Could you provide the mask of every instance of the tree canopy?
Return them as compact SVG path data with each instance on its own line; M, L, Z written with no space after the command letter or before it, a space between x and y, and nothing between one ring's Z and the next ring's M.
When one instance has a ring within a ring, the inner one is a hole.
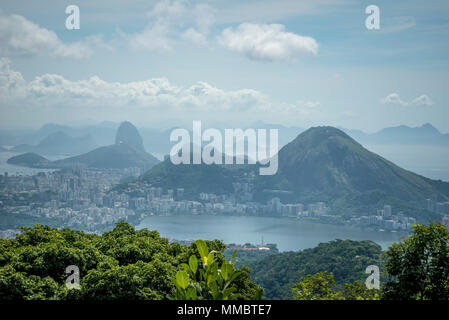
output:
M119 222L113 230L102 235L89 234L68 229L53 229L47 226L23 227L23 232L13 239L0 239L0 299L89 299L100 300L123 299L167 299L176 294L176 286L173 281L178 271L184 270L183 264L188 264L191 256L201 259L195 243L189 246L171 243L165 238L161 238L158 232L145 229L137 230L125 222ZM235 269L239 274L229 286L233 291L232 299L251 299L262 289L249 279L248 269ZM80 275L80 290L66 288L66 268L72 265L78 267ZM220 265L225 261L222 252L226 246L221 242L217 240L204 242L214 254L214 258Z

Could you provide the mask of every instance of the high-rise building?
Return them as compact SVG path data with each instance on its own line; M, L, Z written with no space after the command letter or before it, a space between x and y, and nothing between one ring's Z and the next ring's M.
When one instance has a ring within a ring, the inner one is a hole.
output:
M387 217L391 217L392 213L392 209L390 205L384 205L384 216Z

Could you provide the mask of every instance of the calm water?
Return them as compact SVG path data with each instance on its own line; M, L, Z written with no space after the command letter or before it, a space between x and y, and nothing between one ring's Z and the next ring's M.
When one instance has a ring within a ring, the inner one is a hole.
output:
M226 243L232 243L243 244L248 242L255 244L261 243L262 235L265 243L276 243L280 251L296 251L302 249L314 247L320 243L338 239L365 240L371 240L379 244L385 249L393 242L400 240L401 235L397 233L370 231L348 226L339 226L323 224L289 218L214 216L150 216L143 220L137 229L145 228L159 231L162 237L172 238L180 240L189 240L202 239L209 240L218 239Z

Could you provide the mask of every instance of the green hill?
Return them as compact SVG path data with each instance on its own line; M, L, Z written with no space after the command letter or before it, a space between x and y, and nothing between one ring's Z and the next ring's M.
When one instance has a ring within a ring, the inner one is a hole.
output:
M149 168L159 162L155 157L143 151L138 150L124 143L101 147L87 153L77 156L55 161L52 164L58 167L64 167L79 164L95 168L102 168L106 169L111 168L121 169L131 167L145 167Z
M12 157L7 160L7 163L10 164L28 167L35 168L47 168L51 167L51 161L50 161L43 157L35 153L30 152Z
M382 252L381 246L371 241L334 240L326 243L321 243L316 247L296 252L286 252L270 255L259 261L247 262L247 266L251 269L251 276L252 280L264 288L264 299L292 299L291 287L303 277L311 274L315 274L322 271L327 271L333 275L337 284L351 283L355 281L363 282L368 276L365 272L366 267L370 265L376 265L381 266L380 256Z
M291 142L283 147L278 154L279 168L277 174L270 176L258 176L259 165L173 165L168 159L141 176L141 181L165 188L185 188L194 199L201 191L220 194L232 191L232 183L244 180L253 173L255 177L254 186L254 200L264 203L274 197L279 197L283 203L302 203L306 204L321 201L331 207L333 213L341 215L361 215L376 214L376 210L387 204L392 205L396 214L400 211L423 222L438 218L437 214L426 210L426 199L432 198L438 201L447 201L449 197L449 183L426 178L401 168L367 149L339 129L332 127L314 127L300 134Z
M169 188L173 189L180 188L185 188L184 195L193 199L198 198L200 192L222 194L232 192L232 183L234 179L230 171L218 165L207 165L203 164L189 165L184 164L174 165L168 158L166 160L152 168L139 178L139 180L150 184L156 187Z
M263 190L272 189L278 189L294 191L283 200L305 202L323 201L329 203L335 208L353 213L357 211L373 211L375 207L379 208L388 203L400 208L413 207L424 207L426 199L432 197L442 200L448 199L448 183L434 181L405 170L376 154L366 149L342 131L332 127L314 127L302 133L294 140L282 148L279 152L279 170L275 176L259 176L257 186L258 192L257 197L263 200L270 196Z

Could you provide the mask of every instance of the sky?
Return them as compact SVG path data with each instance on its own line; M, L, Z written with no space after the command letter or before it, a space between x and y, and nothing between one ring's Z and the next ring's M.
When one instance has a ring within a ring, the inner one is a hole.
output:
M2 129L37 128L48 122L73 125L77 124L127 120L144 127L168 128L174 125L191 126L192 120L200 120L215 126L247 126L258 121L300 127L330 125L373 132L385 127L400 125L418 126L429 122L443 132L449 131L449 1L388 0L382 1L340 0L216 0L192 1L176 0L82 1L70 0L12 1L0 0L0 125ZM74 4L80 9L80 29L66 29L66 8ZM364 21L370 16L365 11L370 4L379 7L380 29L368 29Z

